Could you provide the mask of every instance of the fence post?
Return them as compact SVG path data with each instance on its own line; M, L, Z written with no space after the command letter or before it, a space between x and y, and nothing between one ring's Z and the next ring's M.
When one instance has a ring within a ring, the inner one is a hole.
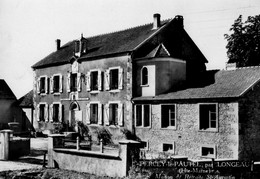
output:
M55 167L54 160L54 148L61 147L63 147L64 143L64 140L65 136L60 134L53 134L48 136L48 167L53 167L51 168Z
M76 149L79 150L80 148L80 143L79 136L77 136L76 141Z
M9 159L10 145L9 140L10 142L10 137L13 132L12 130L4 130L0 131L0 144L1 142L0 146L2 146L2 148L0 150L0 159L3 160L7 160Z
M103 139L100 139L100 152L103 153L103 148L104 150L103 145Z
M120 151L119 155L122 160L124 165L122 165L122 167L124 171L122 176L127 176L129 170L132 165L133 162L132 157L134 151L138 151L140 148L140 142L139 142L132 140L121 140L123 141L119 141L120 147ZM140 153L136 154L139 155L139 154Z

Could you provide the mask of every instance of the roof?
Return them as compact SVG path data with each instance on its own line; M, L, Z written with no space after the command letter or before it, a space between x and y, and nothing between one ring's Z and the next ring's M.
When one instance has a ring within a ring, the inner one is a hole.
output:
M0 99L15 99L16 101L16 97L8 85L5 81L6 80L0 79Z
M233 70L217 70L207 71L204 75L204 80L199 83L195 86L193 85L185 89L178 90L174 92L170 92L166 94L163 94L152 97L137 97L133 99L134 101L141 100L178 100L197 99L220 98L225 98L240 97L244 95L250 88L260 81L260 66L252 67L240 68Z
M89 58L102 56L106 55L126 52L130 52L132 51L148 38L162 29L170 20L164 20L160 28L153 30L153 25L152 23L136 27L135 27L120 31L86 38L85 39L87 42L87 53L80 58ZM55 65L69 63L71 59L74 55L74 43L76 40L69 42L61 47L60 50L54 52L49 55L32 66L32 68L38 68L47 66L51 65Z
M18 102L19 106L24 107L33 107L33 90L32 90L18 100Z

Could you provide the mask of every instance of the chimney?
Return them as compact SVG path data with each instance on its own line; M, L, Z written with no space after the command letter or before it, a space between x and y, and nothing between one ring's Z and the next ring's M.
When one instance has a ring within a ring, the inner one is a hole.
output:
M179 15L176 15L175 18L175 22L179 25L177 26L183 28L184 24L183 23L183 16Z
M154 19L153 25L153 29L158 29L159 28L161 24L160 23L160 14L157 13L153 15Z
M56 44L57 52L60 48L60 46L61 40L59 39L56 40Z

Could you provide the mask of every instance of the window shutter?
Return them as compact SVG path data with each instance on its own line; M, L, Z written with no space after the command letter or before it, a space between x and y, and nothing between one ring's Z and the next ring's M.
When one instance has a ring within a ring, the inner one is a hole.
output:
M38 104L36 108L36 117L37 121L40 121L40 105Z
M67 92L70 92L71 80L71 73L68 73L67 76Z
M124 104L120 103L118 105L118 124L119 126L123 126L123 113L124 113L123 109L123 105Z
M51 104L49 108L49 116L50 122L53 122L53 104Z
M98 90L101 91L102 89L102 74L101 70L98 70Z
M48 77L45 77L45 92L47 95L48 91Z
M36 89L38 94L40 94L40 78L38 78L36 84Z
M86 80L86 90L89 91L91 90L90 85L91 80L90 79L90 72L87 72L85 80Z
M59 115L58 113L59 117L58 115L59 122L62 122L62 118L63 116L62 117L63 112L62 108L63 110L63 105L61 104L59 104Z
M50 79L50 93L53 93L53 76L51 76Z
M45 106L44 110L45 110L44 114L45 122L48 122L48 104L45 104Z
M101 125L102 125L102 104L99 103L98 106L98 124Z
M59 92L62 93L63 89L63 77L61 73L59 76Z
M90 124L90 106L89 102L86 106L86 123L89 124Z
M81 73L77 73L77 91L80 92L81 90L81 79L80 76L81 78Z
M104 111L104 121L105 125L109 125L109 104L105 104Z
M107 70L105 72L105 89L108 90L110 89L110 72L111 71Z
M119 82L118 80L119 86L118 90L119 89L122 90L123 88L123 68L119 68L118 78Z

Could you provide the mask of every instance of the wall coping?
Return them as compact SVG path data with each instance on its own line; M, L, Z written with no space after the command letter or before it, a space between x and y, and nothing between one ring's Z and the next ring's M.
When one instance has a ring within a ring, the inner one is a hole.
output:
M13 130L5 129L7 130L1 130L0 133L13 133Z
M48 137L65 137L65 135L63 134L49 134Z
M119 144L140 144L140 142L133 140L121 140L120 139Z
M66 153L73 154L82 155L86 155L91 156L91 155L95 157L102 158L107 158L121 160L121 157L120 159L119 154L108 154L92 151L81 150L73 149L56 148L55 148L53 149L55 152Z

